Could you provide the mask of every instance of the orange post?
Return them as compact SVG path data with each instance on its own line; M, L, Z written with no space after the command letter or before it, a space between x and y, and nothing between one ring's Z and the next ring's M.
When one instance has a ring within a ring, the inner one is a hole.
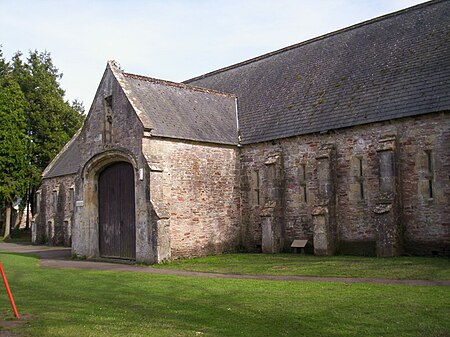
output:
M10 301L12 307L16 318L19 318L19 314L16 307L12 294L10 290L9 285L4 271L1 261L0 263L0 271L8 294Z

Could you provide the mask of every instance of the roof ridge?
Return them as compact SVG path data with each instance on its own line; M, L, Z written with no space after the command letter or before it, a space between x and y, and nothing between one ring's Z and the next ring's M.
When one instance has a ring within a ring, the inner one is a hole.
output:
M431 0L429 1L390 13L379 16L362 22L327 33L323 35L316 37L267 53L255 57L238 63L215 70L193 78L184 81L181 83L185 84L227 71L233 69L262 60L281 53L301 47L305 45L325 39L329 37L343 33L355 29L396 16L404 14L406 12L415 10L449 0Z
M175 82L171 81L154 78L146 76L129 73L123 72L123 75L126 77L135 79L154 83L164 85L171 86L179 88L205 93L226 96L230 97L234 97L237 95L220 91L196 86L188 84Z

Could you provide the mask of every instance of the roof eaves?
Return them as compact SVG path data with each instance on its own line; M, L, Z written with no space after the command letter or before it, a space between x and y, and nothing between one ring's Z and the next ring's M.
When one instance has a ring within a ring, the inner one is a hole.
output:
M219 144L224 145L237 146L239 145L237 141L233 142L234 141L226 141L208 140L190 137L178 137L155 133L157 134L151 134L150 138L151 137L162 138L178 140L192 141L197 142L212 144Z
M41 178L44 180L47 179L50 179L58 177L63 177L75 175L77 172L78 171L74 171L72 172L61 174L57 174L49 175Z

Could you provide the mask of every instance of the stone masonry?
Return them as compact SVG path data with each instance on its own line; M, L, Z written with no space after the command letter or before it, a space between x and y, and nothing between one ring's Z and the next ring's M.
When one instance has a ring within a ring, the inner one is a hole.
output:
M249 250L260 251L263 232L263 206L269 198L267 192L273 182L268 181L266 162L274 153L282 154L284 170L284 181L277 183L285 186L285 205L282 216L284 220L283 245L278 251L290 251L290 244L295 239L306 239L313 243L317 253L327 255L333 252L333 247L328 251L318 252L317 231L321 224L326 225L334 238L337 251L343 253L386 256L396 255L402 253L424 255L448 255L450 240L450 211L449 207L450 185L450 131L449 112L332 131L327 133L297 137L283 140L246 146L241 149L242 205L244 241ZM389 153L389 149L383 149L380 143L386 143L386 139L395 139L396 145L395 154L385 159L385 153ZM335 155L329 156L323 153L326 144L333 144ZM396 168L389 177L385 177L385 165ZM259 192L259 205L251 194L258 185ZM324 162L332 159L333 173L327 173L329 164ZM252 180L252 172L258 171L259 183ZM431 154L432 172L429 172L427 154ZM428 177L432 177L432 197L429 188Z
M291 252L293 240L307 240L305 252L318 255L351 254L387 257L403 255L450 256L450 25L450 1L434 0L294 45L179 83L124 72L113 60L108 63L84 125L44 171L42 184L36 195L36 210L32 222L33 242L71 246L73 254L81 257L127 259L149 263L242 250L266 253Z
M158 205L159 210L165 209L166 218L170 220L164 241L170 238L170 242L166 242L167 258L174 258L198 256L235 250L240 241L239 224L239 183L237 167L237 147L225 146L215 146L193 142L182 142L165 139L150 138L144 138L143 145L144 154L150 165L150 192L152 203Z
M71 246L72 238L72 228L75 203L75 175L67 175L50 180L45 180L36 194L37 210L37 215L34 219L35 224L32 227L32 232L33 242L41 244L46 243L57 246Z

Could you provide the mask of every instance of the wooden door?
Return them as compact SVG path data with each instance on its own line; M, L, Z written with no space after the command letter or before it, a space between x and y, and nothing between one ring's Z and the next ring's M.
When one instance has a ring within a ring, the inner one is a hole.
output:
M106 168L99 176L98 182L99 228L99 241L100 255L103 257L108 257L126 259L135 259L135 254L136 250L135 245L136 239L135 218L134 170L131 164L124 162L118 162Z

